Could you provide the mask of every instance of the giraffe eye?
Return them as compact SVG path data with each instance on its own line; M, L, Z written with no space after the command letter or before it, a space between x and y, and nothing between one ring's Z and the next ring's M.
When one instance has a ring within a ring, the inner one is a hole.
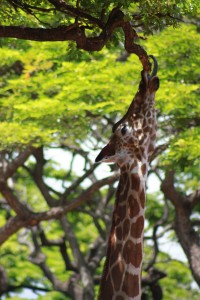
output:
M124 125L121 130L121 134L124 135L125 135L127 131L127 127L128 126Z

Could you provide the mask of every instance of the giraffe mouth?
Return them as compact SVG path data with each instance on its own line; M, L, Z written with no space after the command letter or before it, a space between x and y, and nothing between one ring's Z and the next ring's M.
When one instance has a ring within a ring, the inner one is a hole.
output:
M100 152L96 158L95 160L96 164L98 162L104 161L108 161L109 159L109 161L113 160L110 158L115 155L115 149L113 143L108 143Z

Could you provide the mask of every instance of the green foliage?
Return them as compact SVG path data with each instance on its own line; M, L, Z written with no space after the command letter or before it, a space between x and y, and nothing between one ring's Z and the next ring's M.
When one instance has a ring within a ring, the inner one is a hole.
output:
M69 219L71 224L73 224L73 228L76 235L79 241L80 241L81 251L84 253L90 249L88 248L94 240L98 237L98 233L96 227L94 226L92 217L89 217L89 215L79 212L73 212L70 216L70 218Z
M1 78L1 96L0 101L1 109L0 122L1 138L1 148L10 148L22 146L31 143L35 145L47 145L51 143L59 144L60 141L66 141L70 144L78 144L90 134L89 130L91 119L88 115L88 111L94 115L101 116L108 114L114 115L125 112L136 90L139 78L140 63L135 56L130 57L127 62L116 62L117 55L106 50L96 54L79 51L77 56L73 56L73 47L64 43L48 43L20 42L18 51L16 40L12 49L13 41L9 42L3 46L0 51L4 59L1 63L1 67L8 70ZM197 164L199 157L199 129L194 125L199 116L200 107L198 99L198 92L199 56L197 55L200 41L199 36L194 26L183 25L174 31L167 29L160 34L148 39L145 43L148 53L153 53L158 59L160 68L159 75L161 82L161 87L158 92L157 105L160 114L159 123L161 139L165 140L169 125L178 129L181 133L167 134L171 139L170 146L162 160L163 166L184 162L182 169L192 164ZM22 68L21 74L16 74L16 69L12 67L16 61L20 61ZM165 44L160 43L160 40L165 40ZM174 63L178 61L178 66Z
M22 144L32 143L36 145L45 144L58 141L64 136L73 143L77 143L81 125L81 131L82 139L86 138L87 130L86 126L89 120L86 117L86 111L103 114L111 112L114 104L117 110L120 111L126 94L131 94L131 86L132 76L126 76L127 69L132 70L131 64L126 63L126 69L121 63L115 63L115 57L107 52L104 52L106 59L100 60L91 55L90 61L82 61L81 63L65 61L65 54L66 50L62 43L57 43L57 47L60 47L59 58L54 51L54 44L42 44L40 48L37 43L31 43L33 47L23 52L22 59L23 71L21 75L10 78L3 77L1 83L2 89L1 106L2 110L0 128L3 134L1 141L2 147L10 147ZM8 65L13 63L14 59L19 59L19 55L16 50L12 55L12 51L5 47L2 52ZM126 77L126 86L121 80L121 76ZM116 71L113 75L112 67L115 67ZM104 92L102 95L102 86L104 86ZM119 104L114 100L118 98ZM118 89L114 88L117 84Z
M17 173L16 176L17 181L15 186L17 194L23 202L27 204L30 207L36 212L38 212L42 210L46 210L48 208L47 205L38 189L35 188L35 185L31 178L27 175L27 171L21 168L19 168Z
M167 275L159 281L159 283L162 289L163 295L163 300L183 300L192 299L196 300L199 299L199 293L198 289L191 285L193 284L191 273L187 263L177 260L171 258L169 254L159 251L156 262L157 263L153 266L158 270L162 271ZM152 255L152 248L149 247L148 244L145 244L144 251L145 251L144 260L145 258L144 265ZM143 271L144 278L147 274Z
M159 76L161 80L161 86L157 94L157 104L159 118L160 138L164 141L171 139L169 147L161 158L161 164L166 167L172 165L180 171L192 172L193 165L199 165L199 128L198 124L200 107L198 82L200 70L199 49L200 38L195 26L182 25L182 26L173 31L170 29L165 30L159 35L149 38L145 45L148 49L148 53L154 53L158 59L160 68L159 72ZM160 39L165 41L165 43L160 43Z
M191 298L192 299L197 300L199 297L199 291L196 289L191 287L192 281L192 279L190 271L187 265L187 264L184 263L176 260L172 260L168 261L166 257L166 262L161 263L163 262L157 264L158 268L160 269L164 269L167 274L167 277L163 278L160 282L161 286L163 290L163 296L164 294L163 300L186 300ZM164 256L165 256L167 255L165 253Z
M42 283L47 286L48 286L48 281L45 279L41 279L42 277L42 273L40 269L29 261L27 259L27 255L28 257L29 253L26 246L17 242L17 236L13 235L11 239L5 244L1 247L1 263L5 268L7 272L10 279L10 284L13 285L19 285L22 283L30 284L31 283ZM26 270L26 272L23 271Z
M131 55L126 62L115 61L122 50L105 49L99 53L90 53L76 50L73 43L40 43L24 41L1 40L0 54L3 59L0 63L0 109L0 148L17 151L28 144L32 144L36 146L59 147L63 143L70 145L77 145L83 149L88 138L92 137L93 129L104 127L103 116L112 119L117 115L123 115L138 87L141 65L137 57ZM156 56L159 63L159 76L161 80L161 85L157 95L157 105L159 121L159 143L169 142L168 148L158 159L158 165L163 169L173 166L177 171L176 185L180 191L189 192L198 187L199 181L199 172L200 134L198 125L200 107L199 102L199 58L198 54L200 41L196 27L192 25L183 25L173 30L169 28L143 42L147 52ZM18 243L16 234L1 247L1 262L8 272L12 284L28 283L32 282L41 284L49 289L49 284L38 267L30 263L27 259L29 252L26 246ZM199 299L196 290L191 290L191 284L192 280L188 266L175 260L168 263L169 257L164 254L159 256L157 267L166 271L169 276L161 281L165 300L172 299ZM143 20L150 31L156 28L163 28L163 23L158 19L149 27L149 17L162 12L167 14L168 10L179 18L180 11L196 11L197 1L176 1L176 8L165 1L131 3L130 1L123 1L122 6L129 19L138 4L137 11L143 10ZM48 208L42 196L28 175L26 170L21 168L15 175L15 189L21 200L36 211L42 211ZM83 208L81 212L72 212L69 216L70 223L79 242L83 255L87 252L91 243L99 235L93 223L93 219ZM51 250L43 246L42 251L46 255L48 264L57 277L63 281L69 278L71 272L65 272L63 262L60 253L56 247ZM160 198L160 194L148 195L146 216L149 230L162 217L164 201ZM78 174L69 172L65 178L67 171L62 168L57 168L54 161L49 160L45 166L45 180L55 179L54 186L62 180L68 184L77 178ZM56 239L63 236L63 232L58 221L41 223L48 239ZM36 299L62 299L62 294L55 292L49 292ZM15 11L16 25L25 20L24 12ZM61 13L53 15L53 25L65 21ZM5 225L7 216L4 210L0 215L0 226ZM81 5L86 5L89 12L94 1L80 1ZM30 3L45 7L47 1L34 1ZM116 1L107 1L105 5L108 5L110 9L116 5ZM5 22L9 22L8 16L8 9L0 12L1 16L7 14ZM81 185L69 198L74 198L82 188ZM35 162L30 161L25 164L31 169ZM170 207L170 219L166 222L170 223L173 216L172 208ZM111 128L105 128L105 136L111 133ZM168 25L172 23L171 18L164 18ZM27 24L35 24L36 20L32 18ZM99 13L100 8L96 12L94 6L94 15ZM8 8L7 0L2 3ZM100 274L100 267L95 274ZM92 205L96 205L94 194L94 201ZM72 257L70 249L68 255ZM101 5L101 0L96 2Z
M144 23L147 34L148 33L152 32L152 30L157 30L157 29L161 30L166 27L166 25L178 26L177 25L177 20L180 19L182 14L189 14L194 15L197 11L199 4L197 1L164 1L166 0L158 1L160 0L154 1L149 1L141 0L143 1L139 1L139 9L142 13L142 20ZM151 24L152 20L152 15L153 17L153 25Z
M146 231L150 230L156 223L162 219L163 215L163 208L165 204L163 198L162 194L160 192L150 193L152 194L147 194L147 198L145 215L147 220L148 220L148 226L146 226ZM163 225L162 223L163 226L169 223L171 223L174 217L174 208L171 207L168 202L168 212L169 216L167 220Z
M182 1L168 1L162 0L150 1L146 0L138 1L132 1L128 0L124 1L111 0L104 2L97 0L96 1L80 0L78 4L79 9L90 14L93 18L100 19L105 22L112 9L119 6L125 13L125 19L132 20L132 18L143 30L143 32L150 33L156 30L165 28L166 26L171 25L176 26L183 15L193 16L197 13L199 6L199 1L195 0L190 1L186 0ZM52 5L50 1L34 1L30 0L25 2L19 2L2 0L1 3L2 9L0 13L2 24L9 25L7 24L37 27L42 26L47 28L50 27L55 27L72 24L74 23L73 15L67 11L62 9L55 9L54 5ZM96 33L97 31L97 26L94 26L92 22L80 14L79 19L83 25L91 24L89 32ZM76 7L76 1L68 1L68 5L72 7ZM135 19L134 18L135 15L140 16Z

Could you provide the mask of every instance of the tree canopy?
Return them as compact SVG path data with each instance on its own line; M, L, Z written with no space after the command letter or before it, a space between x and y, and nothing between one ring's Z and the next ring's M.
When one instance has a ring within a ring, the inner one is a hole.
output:
M200 274L199 219L200 215L199 164L200 151L199 52L198 1L133 1L105 1L34 1L2 1L0 36L0 52L2 59L0 63L0 205L0 295L7 299L29 299L34 296L23 294L27 289L35 293L35 299L94 299L97 294L114 200L118 171L114 166L107 167L94 164L95 153L102 147L111 133L112 126L126 111L137 89L142 67L149 67L147 53L155 55L159 63L159 74L161 85L156 98L156 106L158 114L158 136L157 147L152 159L149 173L145 236L145 250L143 281L143 295L148 299L199 299ZM169 249L175 243L181 253L185 253L184 260L179 260ZM154 34L143 40L145 34Z
M2 2L1 19L2 28L1 33L1 37L15 37L25 39L34 39L38 37L39 40L56 40L55 34L51 35L51 33L61 33L57 36L57 40L70 40L69 36L78 41L82 32L86 39L92 37L95 39L87 39L99 43L98 37L104 40L107 35L111 35L112 31L119 27L123 27L121 20L125 22L131 21L134 28L140 28L143 32L148 33L159 29L160 30L169 25L177 25L184 16L190 17L196 15L199 6L198 1L152 1L152 2L144 0L140 1L86 1L81 0L65 2L61 0L39 1L3 0ZM117 9L117 15L111 14ZM28 28L36 29L38 30L28 31ZM55 31L56 27L59 30ZM106 39L104 45L107 41Z

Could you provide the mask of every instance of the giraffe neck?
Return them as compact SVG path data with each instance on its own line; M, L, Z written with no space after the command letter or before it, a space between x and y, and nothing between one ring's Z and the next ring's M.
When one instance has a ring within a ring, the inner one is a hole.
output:
M130 164L124 165L121 169L120 179L116 197L116 199L112 223L103 275L100 288L99 300L104 300L108 299L117 300L141 300L141 276L143 252L144 213L145 203L145 185L147 165L135 160Z

